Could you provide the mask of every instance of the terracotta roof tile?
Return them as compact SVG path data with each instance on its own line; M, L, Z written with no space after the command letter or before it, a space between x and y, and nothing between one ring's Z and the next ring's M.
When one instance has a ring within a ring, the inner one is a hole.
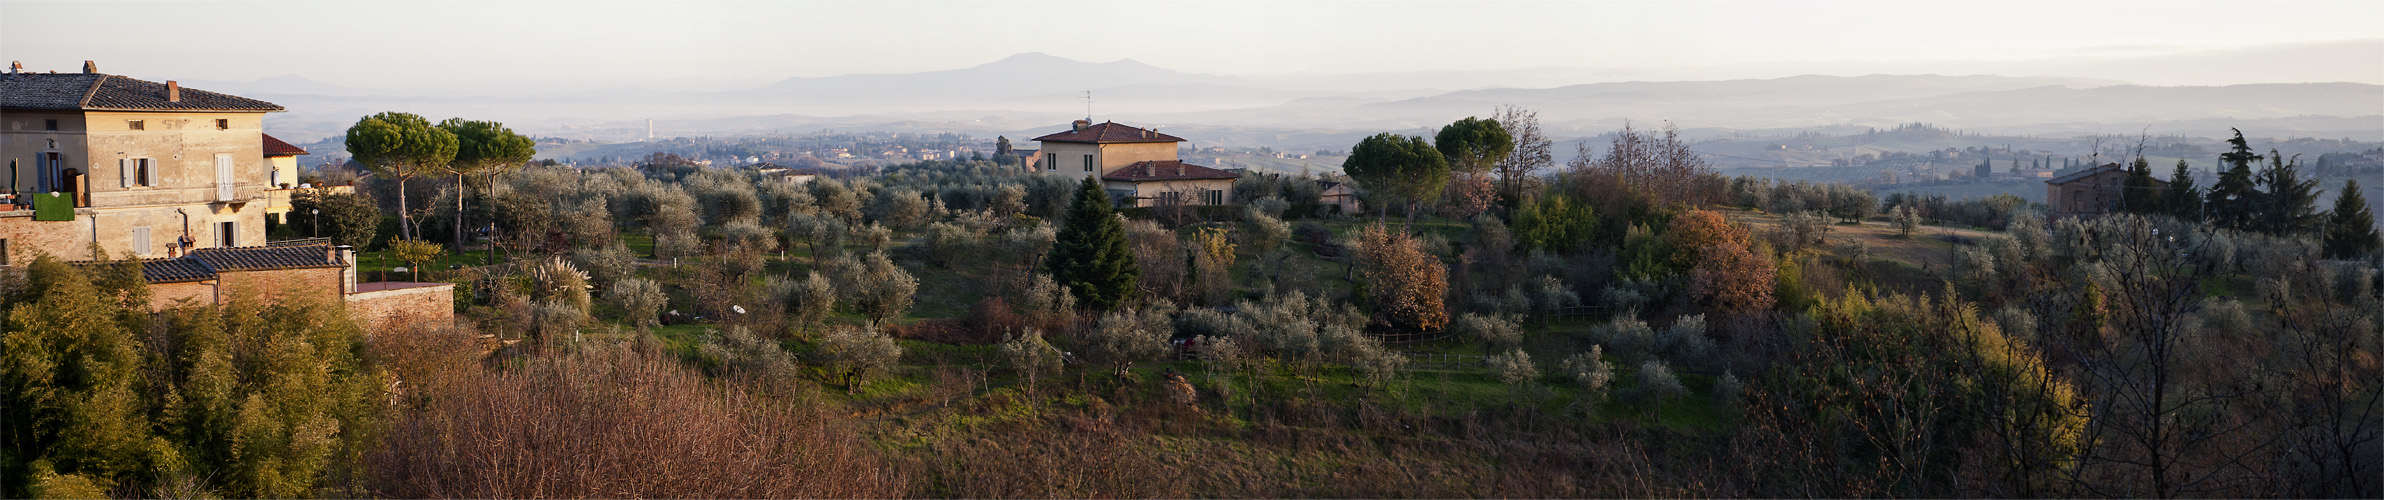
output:
M1110 143L1160 143L1185 142L1182 138L1153 131L1110 122L1089 125L1083 132L1074 130L1037 137L1034 141L1049 142Z
M195 250L182 258L167 258L145 259L141 261L143 278L150 284L178 283L217 279L220 272L254 271L292 269L345 267L347 263L339 259L329 244L265 247L212 248ZM75 261L70 264L86 267L104 265L108 263L92 261Z
M219 111L284 111L281 106L258 100L182 87L179 101L170 101L166 84L115 75L80 73L0 73L0 108L19 109L90 110Z
M2110 163L2099 166L2083 169L2045 181L2047 184L2065 184L2106 171L2118 171L2123 169L2116 163Z
M309 154L306 150L281 140L268 134L263 134L263 155L268 157L289 156L297 156Z
M219 272L309 268L345 267L346 263L340 260L327 243L314 245L255 247L213 248L194 250L189 254L189 258L203 262L209 267Z
M1236 179L1240 174L1187 163L1176 160L1138 162L1118 169L1102 176L1103 180L1128 181L1134 182L1147 181L1214 179Z
M144 281L151 284L178 283L210 280L219 278L217 274L203 263L198 261L180 258L157 258L139 260ZM88 268L117 264L117 261L74 261L69 264L79 267Z
M217 279L218 274L201 262L192 259L172 258L170 259L149 259L142 262L144 279L149 283L156 284L201 281Z

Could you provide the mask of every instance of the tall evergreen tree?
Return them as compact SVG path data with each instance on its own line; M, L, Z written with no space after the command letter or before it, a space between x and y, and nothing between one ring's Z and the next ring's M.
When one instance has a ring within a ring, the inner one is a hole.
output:
M2348 259L2361 257L2377 251L2384 242L2375 226L2374 218L2364 198L2364 194L2355 179L2347 181L2331 212L2327 216L2324 231L2324 251L2328 258Z
M2257 208L2261 203L2261 197L2253 182L2250 164L2263 158L2251 150L2238 129L2229 141L2233 149L2220 156L2221 163L2230 167L2220 173L2218 180L2205 196L2207 220L2219 228L2248 229L2254 224Z
M2317 179L2303 179L2299 177L2297 156L2289 160L2273 149L2269 155L2270 165L2259 172L2254 180L2262 194L2256 207L2258 214L2256 221L2264 231L2282 234L2299 234L2318 230L2322 219L2315 211L2316 198L2322 191L2317 188Z
M2127 170L2127 177L2123 180L2121 198L2123 211L2133 213L2156 213L2166 211L2161 205L2163 192L2156 191L2148 160L2139 155Z
M2202 202L2201 194L2195 184L2188 165L2185 160L2180 159L2175 166L2166 194L2165 207L2172 216L2189 221L2200 221L2202 214Z
M1110 198L1097 179L1088 176L1082 183L1066 214L1047 261L1047 267L1055 282L1068 287L1086 305L1096 310L1108 310L1133 296L1139 272L1134 255L1127 246L1124 229L1111 205Z

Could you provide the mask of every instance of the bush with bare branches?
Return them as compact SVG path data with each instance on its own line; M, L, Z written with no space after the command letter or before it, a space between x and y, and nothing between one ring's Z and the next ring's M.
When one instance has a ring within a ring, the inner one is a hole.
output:
M886 497L905 495L903 478L872 453L871 448L809 405L754 397L734 387L719 387L652 348L606 347L536 358L516 371L480 373L418 409L408 411L381 436L381 446L366 457L364 484L373 495L406 498L664 497L696 498Z

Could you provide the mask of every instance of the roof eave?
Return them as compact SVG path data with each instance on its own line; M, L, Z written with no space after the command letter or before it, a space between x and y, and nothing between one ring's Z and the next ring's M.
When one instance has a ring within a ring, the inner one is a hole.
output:
M183 109L158 109L136 108L115 108L87 106L70 110L89 111L130 112L188 112L211 113L260 113L287 112L286 108L277 107L268 109L209 109L205 108Z

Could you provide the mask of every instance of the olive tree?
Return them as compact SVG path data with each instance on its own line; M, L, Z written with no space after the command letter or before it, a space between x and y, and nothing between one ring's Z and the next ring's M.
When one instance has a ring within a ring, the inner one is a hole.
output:
M1093 329L1086 333L1084 347L1088 358L1094 362L1108 365L1116 377L1125 377L1133 364L1140 361L1154 359L1166 353L1167 346L1166 341L1172 331L1154 328L1146 321L1142 314L1130 309L1105 314Z
M832 372L849 391L857 391L866 378L889 369L900 357L902 350L891 337L874 327L839 325L828 330L819 343L820 353Z
M1061 352L1044 340L1040 330L1030 328L1016 336L1007 336L1000 346L1000 352L1010 368L1027 381L1028 393L1035 393L1036 381L1041 375L1058 372L1061 367Z
M605 290L604 295L606 300L624 311L624 318L628 320L635 326L642 328L656 325L658 314L668 299L660 285L652 280L639 277L628 277L614 281L612 285Z

